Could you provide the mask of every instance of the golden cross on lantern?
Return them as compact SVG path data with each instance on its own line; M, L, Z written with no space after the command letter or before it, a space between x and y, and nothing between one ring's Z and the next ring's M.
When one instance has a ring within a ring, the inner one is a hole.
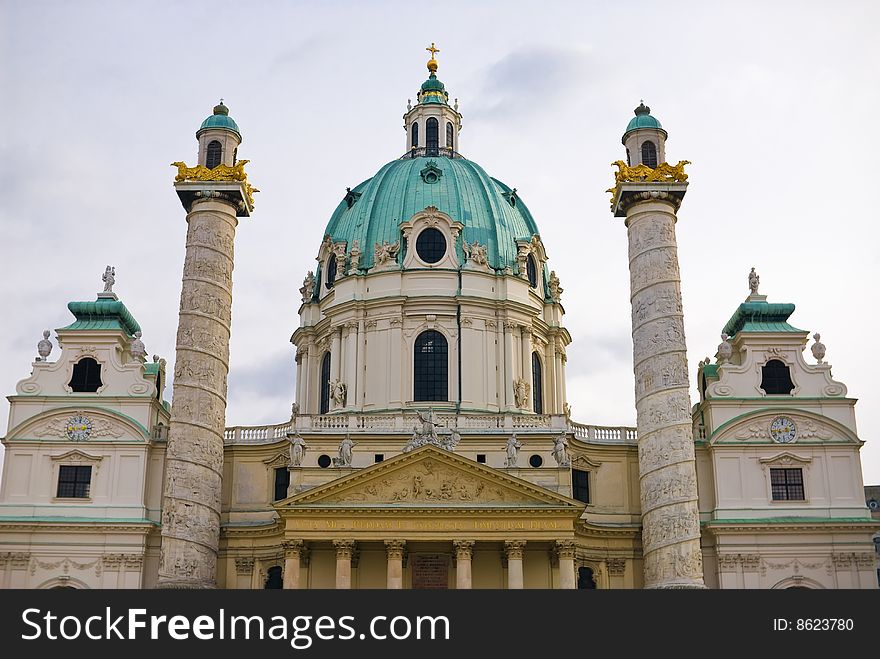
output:
M435 53L440 51L441 50L436 48L434 42L432 42L431 46L425 49L430 52L431 52L431 58L435 60Z

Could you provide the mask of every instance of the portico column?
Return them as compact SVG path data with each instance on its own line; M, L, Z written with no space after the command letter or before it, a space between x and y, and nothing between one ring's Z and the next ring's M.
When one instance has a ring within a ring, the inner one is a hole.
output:
M301 553L303 546L303 540L290 540L283 543L285 561L284 564L283 589L300 589L300 565Z
M522 367L522 378L526 381L529 394L526 398L524 408L528 411L533 411L533 389L534 385L531 361L532 348L531 335L531 328L526 326L521 326L521 333Z
M403 557L406 544L404 540L386 540L385 542L387 557L387 589L402 589L403 585Z
M457 540L452 542L456 555L456 589L472 589L472 579L471 564L474 542L470 540Z
M300 409L302 413L311 414L318 414L319 410L318 404L320 383L318 382L319 376L317 375L318 365L318 360L321 356L317 345L311 343L308 347L306 366L307 365L303 387L305 407Z
M523 552L526 542L524 541L505 541L504 546L506 554L508 569L508 589L522 589L524 586L523 571Z
M354 552L355 544L354 540L334 540L333 543L336 549L336 564L335 589L351 589L351 577L352 557Z
M563 589L576 589L574 562L576 551L573 541L566 540L564 541L557 541L555 547L558 558L559 570L559 576L560 576L558 588Z
M556 404L556 392L557 388L554 357L554 339L550 338L544 346L544 366L542 375L545 383L545 390L546 394L545 401L545 413L558 414L562 414L563 410Z

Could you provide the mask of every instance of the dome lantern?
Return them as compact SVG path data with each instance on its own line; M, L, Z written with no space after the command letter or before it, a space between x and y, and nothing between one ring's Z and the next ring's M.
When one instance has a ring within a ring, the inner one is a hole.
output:
M449 94L444 85L437 77L438 63L435 54L441 51L433 43L426 50L432 54L426 65L430 76L424 82L417 93L415 106L408 106L404 119L404 128L407 134L406 150L413 155L421 155L454 157L459 150L458 137L461 127L461 117L456 108L449 106Z

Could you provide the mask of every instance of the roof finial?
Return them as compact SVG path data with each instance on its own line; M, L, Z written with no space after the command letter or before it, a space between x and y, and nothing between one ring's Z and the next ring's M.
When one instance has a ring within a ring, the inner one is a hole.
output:
M441 51L435 47L435 43L433 41L430 47L425 49L431 53L431 59L427 62L427 67L429 71L432 75L435 74L438 68L438 64L435 58L436 53Z

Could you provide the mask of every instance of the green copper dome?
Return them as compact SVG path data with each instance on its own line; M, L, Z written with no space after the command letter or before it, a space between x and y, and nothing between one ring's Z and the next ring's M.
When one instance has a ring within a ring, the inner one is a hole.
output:
M360 261L360 269L365 270L373 266L375 244L387 241L392 244L402 239L399 225L431 205L465 226L456 247L460 261L464 261L461 239L486 245L489 266L499 272L508 266L516 273L517 239L530 240L538 231L531 214L514 189L491 177L476 163L463 158L431 157L406 158L387 163L378 173L349 192L333 213L326 230L334 242L346 241L350 250L356 239L363 254ZM398 262L402 262L404 247L398 255Z
M228 129L236 133L241 140L241 133L236 123L228 114L228 109L221 100L219 104L214 107L213 114L204 120L196 134L197 136L202 130L216 128Z
M427 80L421 86L421 91L419 95L419 104L446 104L448 100L448 94L445 90L445 86L436 76L433 71Z
M635 116L628 124L623 138L631 131L639 129L659 129L665 133L659 120L650 114L650 108L642 103L634 110Z

